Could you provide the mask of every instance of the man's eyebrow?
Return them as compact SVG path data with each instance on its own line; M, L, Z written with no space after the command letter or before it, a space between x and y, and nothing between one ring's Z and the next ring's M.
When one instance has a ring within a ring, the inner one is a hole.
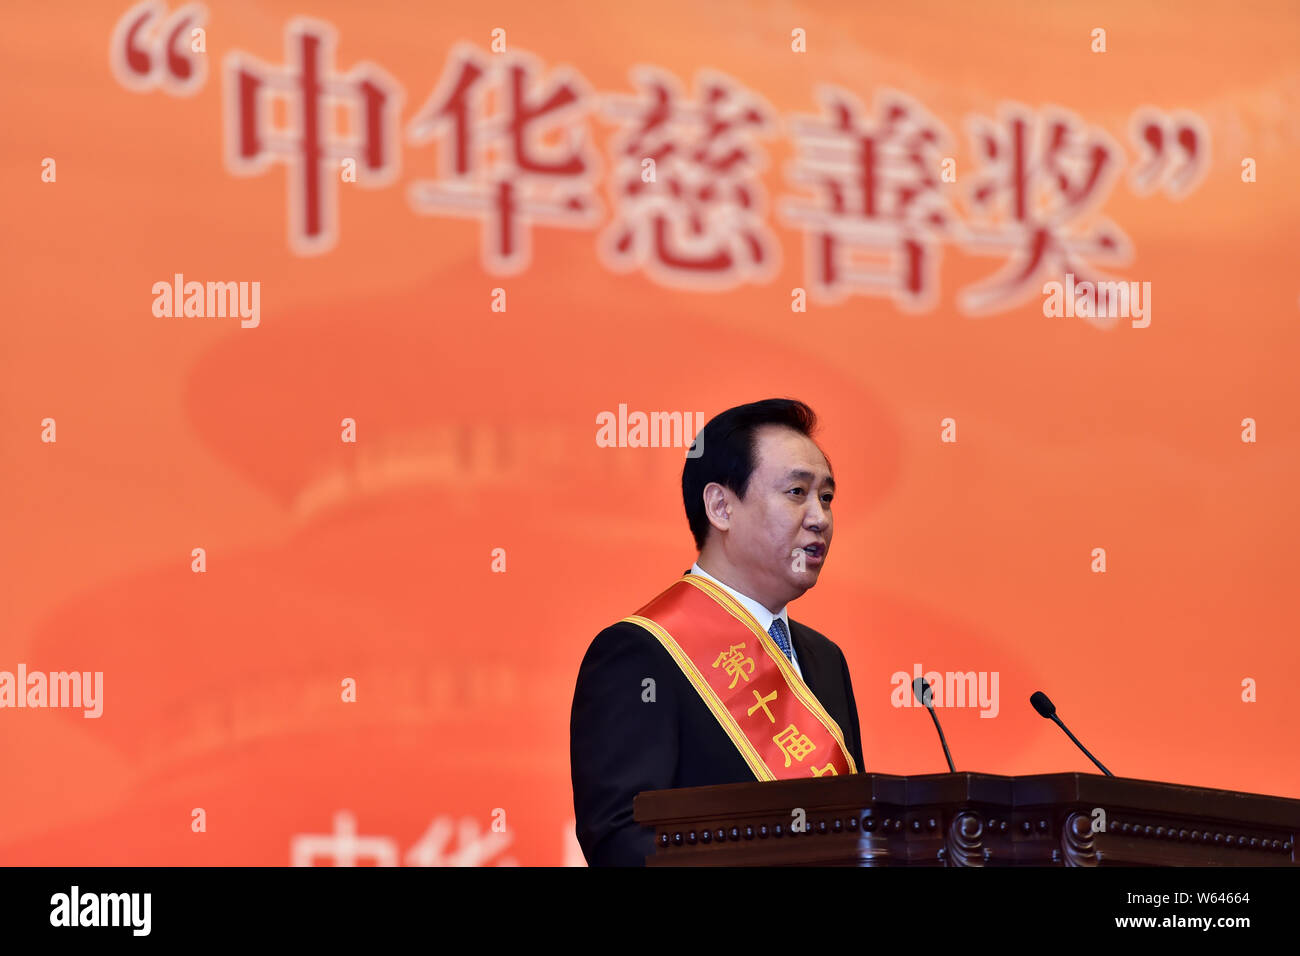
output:
M797 479L811 483L815 480L815 476L811 471L796 469L792 469L785 477L786 481ZM835 490L835 482L833 476L827 476L825 483L831 490Z

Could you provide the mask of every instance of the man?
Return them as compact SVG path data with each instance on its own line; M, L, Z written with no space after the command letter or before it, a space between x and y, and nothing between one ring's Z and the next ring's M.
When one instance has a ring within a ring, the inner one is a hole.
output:
M640 791L861 772L862 764L859 722L846 660L836 643L787 616L787 604L815 585L831 544L834 482L827 459L811 437L817 419L807 404L789 399L771 399L731 408L712 419L697 437L701 454L687 458L682 477L683 500L699 557L688 573L631 616L601 631L590 645L579 669L571 715L571 764L577 837L589 865L642 865L653 849L654 832L633 821L633 798Z

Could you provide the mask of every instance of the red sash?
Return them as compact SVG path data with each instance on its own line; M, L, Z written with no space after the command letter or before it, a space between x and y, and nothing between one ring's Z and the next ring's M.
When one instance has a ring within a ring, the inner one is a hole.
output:
M686 575L634 614L622 619L639 625L655 636L668 651L744 757L759 781L858 772L838 727L794 669L790 661L748 611L720 586L698 575Z

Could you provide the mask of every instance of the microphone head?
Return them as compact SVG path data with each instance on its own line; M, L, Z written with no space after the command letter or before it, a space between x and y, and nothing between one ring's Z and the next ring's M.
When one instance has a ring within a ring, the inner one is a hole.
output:
M915 677L912 687L916 698L925 708L932 708L932 702L933 690L923 677Z
M1056 708L1049 698L1042 691L1037 691L1031 696L1030 701L1035 710L1044 718L1052 718L1056 712Z

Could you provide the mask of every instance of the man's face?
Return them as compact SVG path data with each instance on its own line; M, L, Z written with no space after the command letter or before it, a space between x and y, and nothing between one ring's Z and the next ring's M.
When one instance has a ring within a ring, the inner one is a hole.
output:
M831 501L835 486L826 458L811 439L785 426L762 426L756 433L756 463L743 499L732 497L732 514L726 548L729 560L739 568L743 568L758 591L783 604L801 595L816 583L830 545L832 533Z

